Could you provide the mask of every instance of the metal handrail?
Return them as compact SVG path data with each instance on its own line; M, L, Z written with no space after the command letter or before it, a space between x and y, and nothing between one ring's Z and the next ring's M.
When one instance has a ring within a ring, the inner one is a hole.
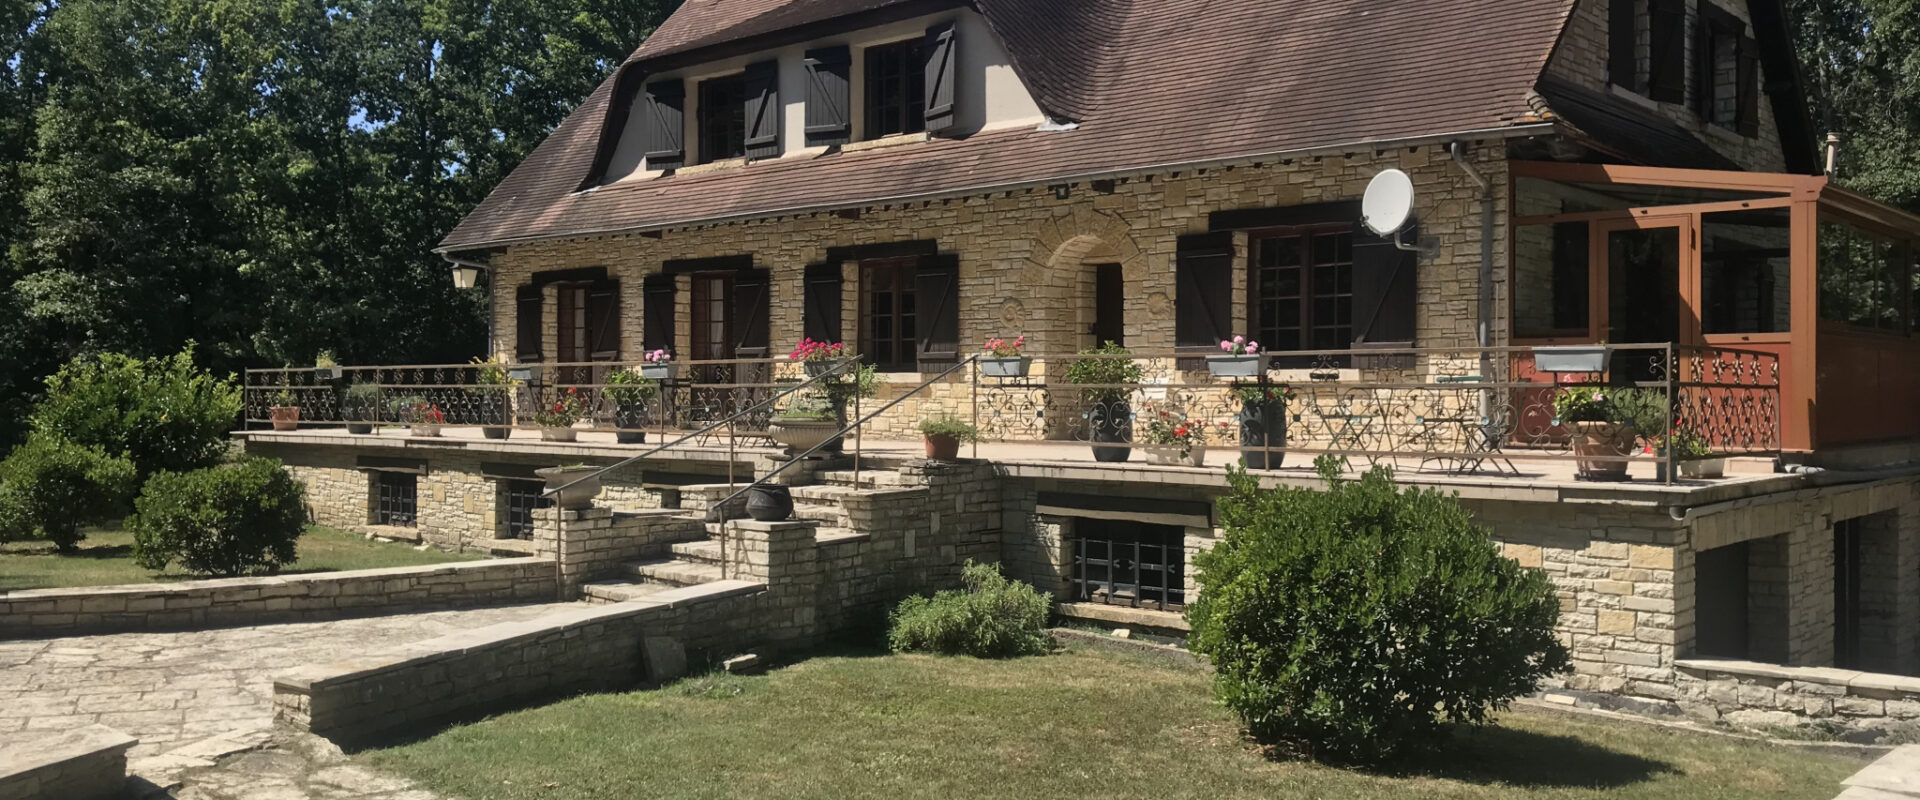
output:
M714 431L721 427L732 425L737 419L766 407L787 396L831 376L837 375L858 362L858 358L847 358L832 367L797 384L791 386L752 406L734 413L701 429L637 455L627 458L583 476L565 485L543 491L541 497L550 497L577 484L598 478L605 474Z
M859 417L826 438L822 442L791 458L785 463L708 508L706 518L710 522L723 522L724 508L730 503L754 488L767 482L787 469L868 422L959 370L974 364L980 356L976 354L962 360L870 413Z

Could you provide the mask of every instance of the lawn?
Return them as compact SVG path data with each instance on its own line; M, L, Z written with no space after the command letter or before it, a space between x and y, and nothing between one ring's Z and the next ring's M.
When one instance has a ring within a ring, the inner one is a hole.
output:
M159 574L139 567L132 559L132 534L119 530L91 531L76 554L59 555L46 542L17 542L0 544L0 591L177 581L204 578L179 571L177 566ZM360 534L318 526L309 526L297 545L298 560L280 574L303 573L423 565L483 558L482 554L454 554L431 549L417 550L411 545L370 540Z
M759 677L703 676L652 691L584 696L451 729L424 740L356 756L465 800L587 800L591 798L1046 798L1529 798L1831 798L1864 762L1701 734L1534 711L1514 711L1493 727L1461 734L1443 753L1394 774L1370 774L1270 758L1241 739L1231 718L1210 700L1208 677L1109 652L1072 652L1003 662L917 656L819 657Z

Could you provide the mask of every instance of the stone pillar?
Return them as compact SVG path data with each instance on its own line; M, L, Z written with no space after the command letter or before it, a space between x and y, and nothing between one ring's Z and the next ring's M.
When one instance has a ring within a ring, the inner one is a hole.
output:
M819 523L810 519L772 522L739 519L728 522L724 530L727 563L725 578L765 583L768 591L760 609L762 629L773 646L810 644L818 631L816 603L820 574L814 535Z
M1834 534L1830 524L1820 524L1809 530L1798 530L1786 535L1786 565L1788 574L1787 645L1787 666L1831 666L1834 658Z
M603 556L616 546L612 509L598 506L575 510L548 508L534 510L534 528L535 556L553 559L557 570L557 600L564 602L579 598L582 585L608 566Z

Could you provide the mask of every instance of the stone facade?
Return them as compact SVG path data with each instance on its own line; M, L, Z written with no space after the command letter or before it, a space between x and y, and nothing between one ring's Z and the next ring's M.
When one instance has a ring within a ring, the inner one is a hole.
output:
M554 567L548 559L517 558L422 566L282 576L251 577L78 589L45 589L0 593L0 637L44 636L195 629L214 626L263 624L280 621L301 621L552 600L554 593Z

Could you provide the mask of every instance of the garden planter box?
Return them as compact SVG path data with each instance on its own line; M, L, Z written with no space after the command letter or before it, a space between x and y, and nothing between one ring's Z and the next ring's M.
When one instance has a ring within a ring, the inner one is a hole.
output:
M1190 447L1184 455L1179 447L1149 445L1144 447L1147 463L1158 465L1201 467L1205 465L1207 446L1197 445Z
M577 431L570 427L541 427L541 433L543 441L562 442L575 442L577 437Z
M439 437L441 425L432 423L417 423L408 425L412 435L420 437Z
M602 481L598 476L587 478L598 470L594 467L554 467L535 470L535 474L544 480L546 491L560 490L552 498L556 506L562 509L578 509L590 507L594 498L599 494Z
M652 363L640 365L639 374L644 378L656 381L665 381L674 378L675 365L671 363Z
M1257 377L1261 371L1262 356L1257 354L1231 356L1208 356L1207 361L1208 369L1214 377Z
M1721 478L1725 476L1726 458L1709 458L1676 462L1681 478L1702 479Z
M1024 357L982 357L979 361L981 372L984 377L1003 378L1020 378L1029 376L1032 359Z
M1535 366L1538 371L1550 373L1599 373L1607 370L1610 359L1610 349L1603 345L1588 346L1572 346L1538 347L1534 349Z

